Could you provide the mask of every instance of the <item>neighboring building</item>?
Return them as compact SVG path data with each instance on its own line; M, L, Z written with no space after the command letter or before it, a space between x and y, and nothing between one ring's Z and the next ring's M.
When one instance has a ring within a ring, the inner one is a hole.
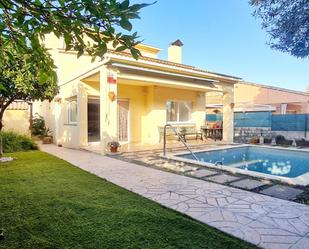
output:
M14 102L10 104L6 110L5 110L3 118L3 130L6 131L13 131L20 134L26 135L30 135L30 106L27 102L21 101L14 101Z
M178 41L172 43L168 50L168 61L157 59L157 55L160 49L150 46L139 44L138 48L143 56L137 61L127 52L116 52L110 49L104 57L91 62L91 57L85 54L78 58L75 51L65 51L63 40L49 34L44 41L45 46L49 49L57 68L60 91L51 103L45 102L35 102L33 113L38 113L45 118L47 126L53 131L54 141L58 144L69 147L81 147L86 146L93 142L100 142L103 147L111 140L118 140L122 142L156 144L159 140L159 128L168 123L188 125L196 125L197 130L205 121L205 93L211 91L221 92L223 96L223 111L224 127L223 136L224 140L231 142L233 138L233 112L232 108L234 84L238 82L240 78L211 72L182 64L182 43Z
M252 83L241 81L235 85L234 94L235 106L234 111L239 112L270 111L276 114L294 114L309 113L309 94L305 92L296 91L282 88ZM206 93L206 106L208 114L216 112L221 112L222 104L222 93Z

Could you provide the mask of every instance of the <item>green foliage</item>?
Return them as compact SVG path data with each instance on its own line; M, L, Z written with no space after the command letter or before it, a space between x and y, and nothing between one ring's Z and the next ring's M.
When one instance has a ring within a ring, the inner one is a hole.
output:
M112 42L115 47L120 45L130 50L135 59L141 54L134 46L139 43L137 33L131 33L132 29L131 20L140 18L139 11L150 4L130 4L129 0L120 1L116 0L53 0L49 1L43 0L0 0L0 46L12 43L19 52L28 54L29 50L34 52L33 56L38 61L42 61L41 69L42 75L42 80L52 76L53 63L45 54L45 50L41 45L41 40L44 40L44 35L53 32L58 38L63 37L68 50L73 49L77 51L79 56L86 52L93 56L103 56L107 51L107 43ZM84 37L88 37L93 41L93 45L85 41Z
M287 52L294 56L302 58L309 57L309 0L250 0L251 5L255 7L254 15L262 20L262 28L266 30L270 36L270 44L272 48L285 52Z
M18 159L0 166L0 193L1 199L0 228L4 228L5 239L0 242L0 248L11 249L20 248L25 249L48 248L90 248L119 249L123 248L130 249L181 248L196 249L200 248L225 249L247 249L256 247L181 214L115 185L94 175L77 168L65 161L39 151L14 153L7 155Z
M41 136L45 135L46 131L45 121L43 117L39 115L35 115L33 119L32 120L32 135L37 136Z
M51 79L45 75L46 74L40 70L42 61L36 61L36 59L32 53L27 53L21 54L11 46L0 47L0 54L1 58L0 65L0 82L4 88L0 90L0 97L2 101L20 99L25 101L42 100L52 100L58 89L56 79Z
M16 152L20 151L37 150L38 148L35 142L30 138L24 135L22 135L12 132L6 132L2 131L1 130L0 135L2 138L3 152L6 153Z
M9 45L5 47L0 47L0 98L0 131L2 127L2 119L5 109L16 99L27 101L40 100L52 100L58 90L56 79L56 77L52 77L46 76L45 72L41 70L42 65L45 61L36 61L37 57L30 53L21 54L11 46ZM50 58L48 54L45 54L46 58Z

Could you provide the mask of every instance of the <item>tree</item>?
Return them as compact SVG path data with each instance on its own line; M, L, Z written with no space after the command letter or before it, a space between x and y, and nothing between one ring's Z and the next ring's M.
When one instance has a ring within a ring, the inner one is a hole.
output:
M309 57L309 0L250 0L251 5L255 7L254 16L260 18L262 21L262 28L266 30L270 36L270 46L281 51L290 53L292 55L301 58Z
M32 53L32 58L43 63L38 65L41 73L46 79L48 76L50 81L55 81L55 75L53 71L53 61L46 55L46 51L41 44L40 39L44 39L44 35L53 32L58 38L63 36L67 50L73 49L77 51L79 56L86 52L95 57L97 56L102 57L107 51L107 43L111 42L118 51L122 51L126 49L130 50L134 58L138 58L140 52L134 47L139 43L137 33L131 34L132 28L131 20L139 18L139 11L150 4L130 4L129 0L125 0L121 2L118 0L0 0L0 47L4 47L9 44L13 44L14 48L21 53L27 54ZM93 40L92 44L85 41L84 37L88 37Z
M40 68L40 61L32 54L21 54L11 46L4 47L1 48L0 53L1 58L0 63L0 84L3 86L0 89L0 131L3 127L2 119L6 108L16 99L27 101L42 100L52 100L58 89L56 81L48 79L46 75L41 73Z

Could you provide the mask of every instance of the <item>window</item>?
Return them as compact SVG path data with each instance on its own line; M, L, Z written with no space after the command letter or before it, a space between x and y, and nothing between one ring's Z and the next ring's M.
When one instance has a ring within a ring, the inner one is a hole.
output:
M186 122L190 121L191 117L192 106L192 102L176 101L167 101L166 105L167 111L167 122Z
M77 121L77 104L76 100L71 100L70 102L69 100L68 111L68 119L69 123L76 123Z

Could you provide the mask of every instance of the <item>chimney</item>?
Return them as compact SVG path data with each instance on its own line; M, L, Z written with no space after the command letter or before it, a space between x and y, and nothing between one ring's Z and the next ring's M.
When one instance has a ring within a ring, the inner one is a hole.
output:
M179 40L177 40L170 44L170 45L168 49L168 61L176 63L182 63L182 49L183 43Z

